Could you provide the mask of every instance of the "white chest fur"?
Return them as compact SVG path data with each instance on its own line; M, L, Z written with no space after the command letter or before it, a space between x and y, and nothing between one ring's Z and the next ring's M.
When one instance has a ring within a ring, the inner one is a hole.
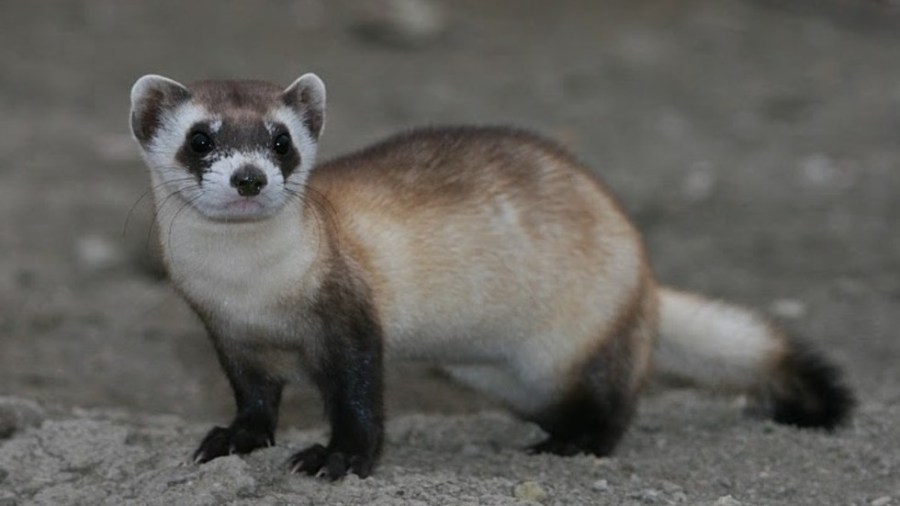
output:
M294 208L287 208L267 220L243 223L216 223L204 218L192 209L184 209L176 217L160 211L161 239L172 281L190 302L206 316L222 339L235 340L286 340L295 339L299 297L316 248L306 242L299 214Z

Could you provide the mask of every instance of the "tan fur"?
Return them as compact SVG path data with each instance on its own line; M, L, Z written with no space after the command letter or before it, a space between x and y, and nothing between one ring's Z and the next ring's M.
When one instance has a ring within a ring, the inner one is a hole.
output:
M525 396L532 405L520 408L536 409L564 390L579 358L598 348L616 331L617 321L633 312L642 322L631 347L636 356L620 358L635 363L635 386L647 372L652 347L655 310L652 279L639 237L617 205L577 161L548 142L521 132L497 130L418 132L355 155L324 164L315 170L308 184L321 220L336 223L342 250L355 257L369 283L383 324L388 354L456 365L457 377L520 404ZM522 384L521 395L509 384ZM472 371L480 368L487 380ZM482 365L461 371L470 363Z

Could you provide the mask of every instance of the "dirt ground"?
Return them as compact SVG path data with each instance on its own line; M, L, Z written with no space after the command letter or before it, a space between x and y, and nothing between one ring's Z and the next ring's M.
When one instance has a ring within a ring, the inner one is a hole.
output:
M862 0L657 0L629 1L447 0L442 16L414 10L398 21L385 20L348 0L144 2L90 1L0 2L0 393L0 493L0 505L55 504L540 504L900 505L900 340L900 22L897 4ZM200 325L153 268L147 250L150 215L147 176L127 130L128 88L143 73L160 73L183 81L211 77L255 77L286 84L306 71L316 71L328 85L329 103L323 157L341 153L408 126L451 123L510 124L533 128L561 141L586 160L619 196L645 234L659 278L668 283L760 307L790 331L815 342L844 367L861 403L851 426L832 434L796 430L748 418L736 401L680 390L655 389L646 396L635 424L613 459L528 457L520 449L540 432L420 366L396 366L389 384L389 436L382 463L373 478L330 484L287 474L284 464L292 449L324 437L317 395L307 386L297 386L286 397L278 446L243 458L227 457L199 467L186 461L206 429L231 418L232 398ZM424 2L372 2L416 7Z

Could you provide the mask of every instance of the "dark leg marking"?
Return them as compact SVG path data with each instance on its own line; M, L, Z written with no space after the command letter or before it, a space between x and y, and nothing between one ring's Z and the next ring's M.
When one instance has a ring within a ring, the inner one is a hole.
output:
M317 363L313 365L312 377L321 392L332 431L328 446L316 444L293 455L290 460L291 471L313 475L322 474L333 481L352 472L363 478L370 474L380 453L384 432L382 342L381 331L365 290L351 281L334 277L323 285L316 309L323 329Z
M596 352L586 363L566 395L558 402L531 418L549 434L548 438L528 449L532 453L550 453L567 456L583 453L604 456L611 454L618 442L624 434L635 412L637 397L631 382L632 358L628 335L617 335Z
M232 361L220 351L219 357L234 392L238 412L229 427L215 427L207 434L194 454L194 461L198 463L206 462L218 457L231 454L246 454L258 448L275 445L275 433L283 383L270 378L257 368Z

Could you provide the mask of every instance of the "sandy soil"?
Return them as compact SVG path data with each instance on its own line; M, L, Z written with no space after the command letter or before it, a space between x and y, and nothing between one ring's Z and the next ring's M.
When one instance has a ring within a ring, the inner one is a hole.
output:
M406 32L361 30L358 3L305 0L269 2L264 10L247 1L127 2L0 2L0 333L0 415L0 505L49 504L768 504L900 504L900 372L896 331L900 324L900 16L892 2L811 1L721 0L574 2L458 0L437 23ZM390 381L388 445L375 477L332 484L287 474L284 463L292 449L322 438L324 429L315 393L303 384L288 392L278 447L197 467L185 462L205 430L231 417L231 396L197 320L152 269L146 249L150 219L146 175L127 131L128 89L136 78L151 71L187 81L205 77L258 77L285 84L304 71L317 71L329 86L329 117L323 147L325 156L347 151L407 126L452 123L500 123L531 127L559 139L590 163L621 198L645 234L661 280L756 306L823 348L844 367L862 402L852 425L834 434L794 430L745 417L737 402L687 391L655 390L647 396L634 426L614 459L528 457L520 449L540 436L536 428L503 415L494 404L454 386L421 366L397 366Z

